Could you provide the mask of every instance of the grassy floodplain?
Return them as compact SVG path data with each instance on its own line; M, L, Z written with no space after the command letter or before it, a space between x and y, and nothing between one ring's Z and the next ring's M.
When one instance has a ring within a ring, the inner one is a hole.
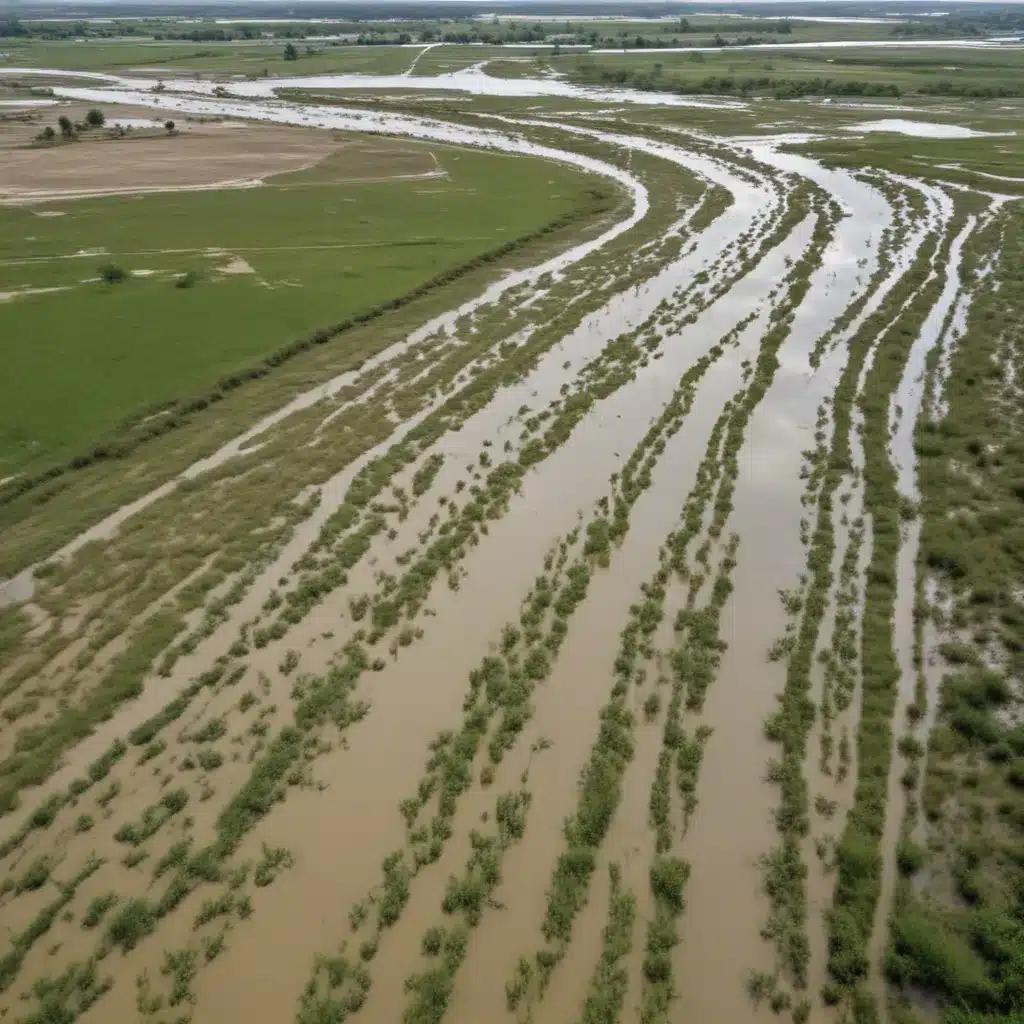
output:
M31 473L77 455L117 433L117 428L208 391L219 379L245 369L315 329L359 315L410 292L444 272L584 207L597 183L541 161L528 168L512 157L396 144L379 146L372 157L340 148L312 169L276 176L257 188L57 201L45 206L0 209L4 243L0 256L0 290L67 289L57 294L25 295L0 306L0 328L9 369L0 398L0 474ZM95 279L106 262L122 266L132 279L112 285ZM494 205L487 188L498 187L507 201ZM196 279L193 287L175 287L187 273ZM417 187L403 178L426 175ZM37 339L30 347L17 342L26 336Z
M930 39L1013 31L1012 10L877 24L745 19L544 23L467 18L345 22L342 41L286 17L260 39L232 23L159 21L113 38L108 28L16 35L9 49L69 68L187 67L180 94L199 76L272 76L330 70L549 76L639 91L629 97L521 96L304 86L277 102L417 117L464 133L465 145L173 115L109 138L98 128L32 139L66 110L78 122L94 102L4 111L0 335L8 345L2 476L0 575L38 561L31 596L0 607L0 1012L22 1024L191 1021L595 1024L786 1020L798 1024L1011 1024L1023 1013L1021 840L1024 563L1022 559L1019 100L1020 50L1005 49L655 52L673 39ZM62 560L53 549L308 392L260 433ZM474 132L495 128L603 162L644 189L643 217L618 184L547 160L474 148ZM571 54L569 39L594 32L645 53ZM660 103L699 92L728 94L728 106ZM375 45L448 34L489 44ZM110 120L149 111L100 103ZM576 259L540 265L587 239ZM337 392L308 391L347 370Z
M1024 73L1018 56L1013 52L967 50L940 52L898 48L812 49L800 51L746 49L741 51L645 53L620 54L599 53L552 59L550 66L563 69L574 79L583 83L608 84L693 95L766 95L787 99L809 96L848 97L906 97L929 96L973 99L1019 97L1024 93Z

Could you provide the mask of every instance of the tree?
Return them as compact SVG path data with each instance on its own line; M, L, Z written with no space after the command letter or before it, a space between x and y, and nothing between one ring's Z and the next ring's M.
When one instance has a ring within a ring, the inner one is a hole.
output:
M74 132L74 128L71 120L67 115L63 115L58 118L58 125L62 134L67 138L73 137Z
M293 61L297 60L299 55L294 43L289 42L284 49L284 59L287 61Z
M91 127L101 127L105 122L105 115L99 108L92 108L87 112L86 119L86 123Z
M112 263L107 263L100 267L98 272L101 279L108 284L114 284L122 282L127 279L128 275L126 271L121 267Z
M12 14L0 20L0 38L24 36L28 34L28 32L17 17Z
M175 131L175 122L172 120L167 120L164 125L166 131L170 134Z
M42 134L43 138L47 141L51 141L55 138L56 134L55 129L51 126L47 125L43 130Z

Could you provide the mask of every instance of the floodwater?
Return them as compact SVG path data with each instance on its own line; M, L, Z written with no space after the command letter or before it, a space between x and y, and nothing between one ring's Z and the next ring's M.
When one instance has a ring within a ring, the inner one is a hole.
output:
M901 672L893 730L894 746L887 786L888 800L882 843L882 866L881 897L876 911L870 958L880 979L887 938L885 925L891 912L897 875L896 849L907 808L907 792L899 783L910 763L895 747L908 722L907 707L913 702L918 671L914 660L915 638L915 614L921 522L919 516L903 527L897 565L897 594L893 624L894 644ZM961 272L964 245L977 224L977 218L971 215L951 243L942 291L923 324L911 350L891 411L892 431L891 455L898 472L900 492L915 501L921 499L917 484L916 455L913 444L914 429L922 410L925 368L929 353L941 343L950 325L962 287ZM947 195L935 188L935 198L945 221L952 216L952 203ZM876 980L876 990L884 994L882 983ZM926 744L927 731L919 739Z
M851 40L806 42L757 43L718 47L677 47L617 49L596 49L591 52L598 54L644 54L702 52L726 53L736 50L794 50L817 49L894 48L904 49L927 48L1017 48L1012 45L1017 40L976 40L972 39L946 40L907 39L903 40Z
M731 100L697 100L672 95L617 89L584 88L555 78L531 79L524 78L510 79L489 76L480 67L475 66L436 76L351 74L284 77L262 80L229 80L230 94L243 97L273 97L278 89L387 90L391 89L463 92L481 96L522 98L555 97L603 102L715 109L745 109L749 104ZM0 75L31 75L88 79L131 90L152 91L154 84L151 78L134 79L98 72L65 72L54 69L24 68L0 68ZM164 107L167 93L182 92L212 95L224 83L167 77L164 81L165 92L150 97L148 102ZM75 96L62 90L58 95L92 100L92 96ZM126 102L108 97L114 102Z
M56 105L59 101L48 99L39 99L26 98L22 99L10 99L0 100L0 106L7 107L40 107Z
M1015 134L1004 132L983 132L963 126L901 119L881 119L883 120L861 122L856 124L844 126L843 130L851 132L879 132L903 134L922 138L953 139L983 137Z
M88 540L117 549L124 524L188 486L213 488L234 459L280 458L275 440L330 447L359 408L397 408L403 389L432 368L408 363L431 342L447 355L468 348L482 331L493 342L371 449L296 495L320 503L253 571L248 589L207 637L71 752L64 767L26 799L26 810L82 773L85 765L223 656L246 666L245 682L198 697L144 766L135 747L110 773L123 788L108 813L82 798L98 820L88 829L74 825L81 810L63 809L53 830L32 832L11 861L25 864L58 841L70 864L94 847L111 859L82 892L88 899L107 889L155 899L151 868L174 836L205 842L262 751L257 711L271 735L290 722L296 679L325 672L364 626L349 602L360 593L384 595L426 548L426 537L486 478L482 467L517 459L531 443L527 416L563 411L606 371L617 345L633 354L629 372L591 396L563 439L523 473L519 487L434 581L404 641L393 626L369 653L382 661L357 681L370 712L340 737L326 726L307 780L284 788L247 834L233 864L260 859L262 845L287 846L295 862L270 885L251 888L253 919L232 919L224 951L202 957L192 984L194 1022L242 1020L265 1024L291 1020L318 955L359 955L349 909L379 889L382 859L409 841L398 805L417 792L433 738L462 724L469 673L504 642L502 633L563 542L568 560L581 557L581 532L622 484L620 474L635 451L649 453L649 471L630 500L627 530L603 564L592 561L586 597L567 618L565 638L490 786L481 782L488 740L474 760L438 860L410 878L408 904L364 959L373 984L360 1016L367 1021L400 1021L411 999L404 982L435 965L420 950L424 932L455 920L441 908L450 877L461 875L476 831L491 829L497 796L523 786L532 794L524 835L509 846L446 1000L451 1024L509 1019L505 987L519 959L544 946L541 928L567 819L577 811L580 775L599 733L623 636L702 478L716 425L738 395L756 398L736 454L738 471L721 538L710 534L705 514L685 561L694 573L702 542L716 565L732 533L740 545L720 623L721 655L702 709L681 715L684 729L711 728L700 763L696 808L685 829L674 775L671 850L691 866L670 965L677 994L669 1015L682 1024L753 1021L759 1015L743 988L748 970L774 971L776 947L760 935L768 914L759 861L775 846L777 791L764 777L775 750L762 731L784 685L785 665L766 656L788 623L778 591L799 591L806 571L804 455L846 364L846 342L897 287L927 229L948 225L954 206L945 191L900 179L927 195L928 212L893 252L883 252L895 212L876 181L779 151L784 139L717 139L678 132L651 139L624 117L613 133L558 120L491 119L486 129L397 114L280 101L272 88L441 88L479 95L545 96L685 106L679 98L572 88L558 81L497 80L473 70L442 76L348 76L231 83L238 97L213 97L213 82L169 81L159 94L139 80L93 74L90 88L55 87L61 97L350 131L380 132L523 153L569 163L616 181L633 199L623 219L600 235L536 266L507 275L461 306L424 324L361 368L311 388L166 484L100 523L58 554L72 561ZM627 697L635 745L566 950L545 992L530 995L529 1019L539 1024L577 1020L601 951L610 864L638 899L632 950L621 963L630 984L620 1019L640 1020L645 932L656 907L648 883L656 848L647 805L663 737L664 707L648 716L642 701L670 674L675 616L691 593L699 608L708 600L709 582L671 576L643 679ZM268 598L302 588L301 567L359 471L407 437L503 353L528 345L571 306L550 299L565 294L590 302L515 380L506 381L477 409L422 448L395 481L408 491L414 469L432 456L444 456L436 476L401 514L384 509L387 526L342 583L264 648L237 643L257 624L269 625ZM163 953L213 937L211 925L191 925L202 901L221 891L207 883L132 951L105 960L115 987L81 1018L94 1023L133 1018L137 976L167 986ZM912 349L894 404L891 456L906 494L915 496L912 441L927 356L962 312L958 272L974 218L954 238L941 295ZM583 139L677 166L730 194L731 204L703 231L692 230L692 210L682 210L662 236L651 225L659 179L575 152ZM160 797L166 780L191 792L190 821L165 825L139 868L125 866L113 831ZM39 975L93 949L76 912L34 951L0 1005L6 1011ZM896 633L902 668L900 713L914 687L910 651L917 525L909 526L901 553ZM824 916L834 878L810 863L811 1021L832 1019L816 996L825 973ZM181 765L196 752L195 730L223 720L225 765L199 780ZM813 217L830 202L840 209L797 303L788 307L794 269L815 244ZM786 309L783 339L762 390L750 381L767 333ZM785 217L797 181L813 185L815 200L761 253L757 246ZM628 288L617 282L676 231L683 245ZM7 601L30 601L35 581L28 570L0 590ZM892 807L885 840L886 890L891 889L898 808ZM683 393L686 413L668 430L657 419ZM685 393L680 382L705 357L711 361ZM22 925L38 907L26 900L9 921ZM813 793L825 782L811 764L804 768ZM558 142L542 145L528 138L532 126ZM881 908L872 955L886 940ZM840 329L832 329L854 303L859 311Z

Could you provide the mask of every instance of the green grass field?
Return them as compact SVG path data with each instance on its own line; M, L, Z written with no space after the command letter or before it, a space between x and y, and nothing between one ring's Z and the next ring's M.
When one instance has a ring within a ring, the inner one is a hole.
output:
M277 40L245 42L208 42L123 40L92 41L84 45L64 41L4 40L5 63L14 67L56 68L124 73L130 69L168 68L177 71L200 71L206 73L261 75L265 68L270 76L352 72L380 74L403 73L412 63L421 48L386 46L332 46L319 42L314 43L315 54L307 57L302 46L298 61L284 60L284 42Z
M317 182L316 172L283 176L276 183L256 189L169 193L52 203L42 208L0 208L0 291L62 287L69 290L14 298L0 304L0 477L41 468L79 453L125 421L162 404L203 391L220 378L319 328L365 311L587 204L594 178L542 160L430 146L448 177L335 184ZM92 280L106 261L144 275L111 285ZM175 287L175 276L191 269L200 275L193 288ZM64 213L58 217L40 217L37 211Z
M828 163L853 168L884 168L904 174L937 179L971 187L984 191L1016 196L1024 195L1024 140L1017 136L993 139L923 139L888 133L870 134L853 150L840 140L829 139L798 148L804 152Z
M339 45L324 39L298 43L299 60L284 61L284 39L265 39L199 42L145 38L91 39L85 44L69 40L21 39L4 39L5 62L11 66L62 68L70 70L107 70L121 72L131 68L163 68L226 74L262 75L265 70L270 76L351 72L356 73L395 74L405 72L422 51L420 47ZM635 46L638 36L653 45L711 46L719 32L729 41L745 38L793 42L890 38L889 26L793 22L789 33L782 35L756 29L755 23L691 16L689 31L680 34L678 22L597 22L575 19L548 27L553 39L559 32L578 37L600 47L624 44ZM416 66L416 74L438 74L485 60L551 54L551 44L505 48L483 45L464 46L447 44L432 50ZM434 30L455 34L494 29L477 23L452 22ZM407 25L416 40L424 26L418 22ZM140 33L161 27L139 23ZM396 36L401 26L387 26ZM306 54L307 44L316 52Z
M854 91L858 84L907 96L923 94L958 96L1024 94L1024 60L1020 50L861 48L796 51L760 49L731 50L703 53L667 53L654 50L624 54L566 55L550 59L550 66L577 81L670 91L727 94L786 92L785 83L809 83L812 79L831 80L837 85L821 94L841 96L844 86Z

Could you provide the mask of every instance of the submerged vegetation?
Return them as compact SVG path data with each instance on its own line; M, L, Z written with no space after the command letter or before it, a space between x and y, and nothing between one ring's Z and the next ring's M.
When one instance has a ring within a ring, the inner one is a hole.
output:
M837 105L763 103L820 134L811 142L750 140L773 129L744 107L582 103L570 96L451 98L409 90L286 94L309 113L351 104L370 127L386 111L416 118L439 142L382 141L409 180L333 182L335 163L319 163L227 202L235 210L359 191L361 206L330 209L362 236L383 225L387 196L424 195L439 237L420 237L414 218L381 248L344 244L324 295L394 257L392 292L350 295L337 314L291 291L326 225L293 220L286 246L244 282L173 252L174 289L150 280L118 246L99 256L124 273L56 302L202 303L243 283L265 303L300 301L332 328L288 321L291 346L239 353L221 380L157 381L173 390L73 461L31 462L0 484L0 566L26 567L126 501L153 492L120 522L21 578L0 611L0 904L11 925L0 963L0 1014L35 1024L104 1015L178 1024L209 1014L314 1024L386 1017L412 1024L561 1016L578 1024L665 1023L699 1005L710 1020L766 1011L801 1024L831 1012L854 1024L979 1024L1024 1013L1020 963L1024 673L1022 227L1019 209L978 191L1015 153L1013 135L977 136L947 185L931 140L851 142L841 130L870 115ZM496 75L569 68L577 80L668 93L870 96L938 89L930 56L912 87L905 68L874 78L856 52L830 63L809 55L708 54L487 54ZM359 59L412 78L465 66L461 50L369 46ZM479 153L480 128L585 158L587 171L506 155ZM72 216L31 221L47 237L76 236L82 202L119 214L125 199L62 200ZM735 921L707 895L710 884L760 902ZM202 133L186 100L167 147ZM982 89L993 60L981 47L962 85ZM221 189L180 201L222 220ZM978 104L971 126L999 133L1007 117ZM292 47L299 69L351 59ZM85 132L46 153L75 159L93 144ZM730 980L708 974L709 951L728 950ZM633 50L671 41L652 21ZM520 199L531 188L547 198L523 220ZM469 181L475 198L453 213L453 190ZM170 195L137 208L175 208Z

